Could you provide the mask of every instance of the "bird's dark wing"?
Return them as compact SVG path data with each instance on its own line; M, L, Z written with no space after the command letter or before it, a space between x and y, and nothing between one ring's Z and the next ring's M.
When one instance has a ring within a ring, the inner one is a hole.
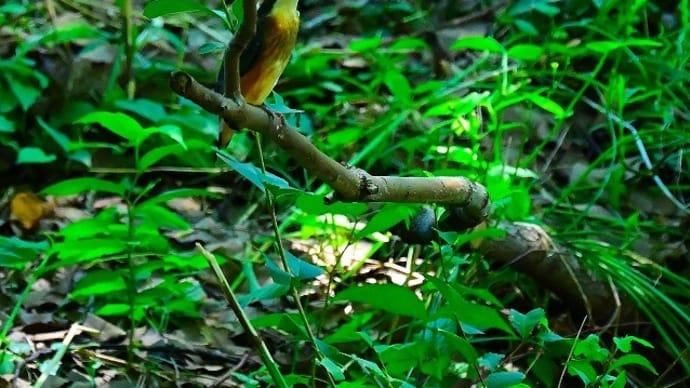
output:
M265 36L266 24L266 20L272 10L276 0L266 0L261 5L257 13L257 22L255 35L243 52L240 58L240 76L246 74L254 65L261 52Z

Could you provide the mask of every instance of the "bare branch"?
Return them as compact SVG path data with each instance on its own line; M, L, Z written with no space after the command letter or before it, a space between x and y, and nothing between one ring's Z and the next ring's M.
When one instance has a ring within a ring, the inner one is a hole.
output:
M230 42L224 54L223 69L225 76L225 86L224 84L225 95L230 97L237 101L244 101L240 89L240 76L239 65L241 55L256 33L257 23L257 15L256 0L243 0L244 14L244 18L238 31Z

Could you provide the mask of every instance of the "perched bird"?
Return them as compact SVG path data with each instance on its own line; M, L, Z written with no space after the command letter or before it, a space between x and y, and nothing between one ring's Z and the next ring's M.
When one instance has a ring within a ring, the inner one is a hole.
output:
M299 13L297 9L298 0L265 0L257 12L257 19L256 34L242 53L240 59L240 88L245 101L253 105L261 105L274 88L288 63L295 44L299 26ZM219 148L226 147L235 131L222 119L218 143ZM217 86L221 92L225 87L224 63L219 70Z

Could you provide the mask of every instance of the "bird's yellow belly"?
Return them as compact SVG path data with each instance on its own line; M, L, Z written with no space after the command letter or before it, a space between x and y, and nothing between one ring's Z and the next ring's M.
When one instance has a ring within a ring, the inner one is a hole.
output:
M266 22L272 24L265 29L272 33L265 35L261 53L256 62L248 72L241 77L241 91L246 101L251 104L258 105L262 104L273 89L289 61L292 49L295 44L299 20L296 13L294 19L289 20L285 19L278 21L274 18Z

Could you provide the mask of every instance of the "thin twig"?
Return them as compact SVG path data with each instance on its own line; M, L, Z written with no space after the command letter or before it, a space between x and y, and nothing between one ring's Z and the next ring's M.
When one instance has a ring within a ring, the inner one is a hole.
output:
M200 244L196 242L196 247L209 262L219 282L226 300L238 319L240 324L249 336L255 349L258 351L260 356L274 383L281 388L287 388L288 386L277 365L273 359L266 345L242 309L239 302L215 257Z

